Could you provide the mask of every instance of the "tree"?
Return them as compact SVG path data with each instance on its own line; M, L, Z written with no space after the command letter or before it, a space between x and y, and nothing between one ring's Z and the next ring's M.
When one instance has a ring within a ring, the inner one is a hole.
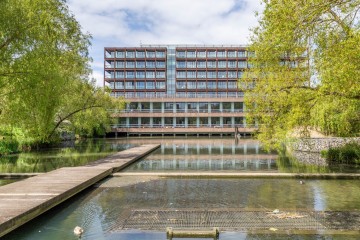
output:
M118 101L111 98L103 89L97 88L88 76L91 71L89 64L90 59L88 52L91 35L82 33L81 27L69 10L65 0L0 0L0 119L2 127L7 126L20 131L25 141L40 143L52 142L58 127L66 120L75 122L77 114L97 108L99 111L93 111L91 116L82 120L84 125L89 125L87 121L94 124L93 118L107 122L110 114L104 114L107 108L117 108L122 104ZM98 112L102 117L98 117Z
M354 0L263 0L264 12L260 15L259 26L253 29L249 51L256 54L248 59L252 67L248 69L239 83L245 92L245 101L247 108L249 121L256 121L259 125L259 138L268 146L280 143L295 131L300 132L302 136L308 136L310 129L316 130L328 135L343 136L352 136L360 133L360 37L359 20L360 0Z

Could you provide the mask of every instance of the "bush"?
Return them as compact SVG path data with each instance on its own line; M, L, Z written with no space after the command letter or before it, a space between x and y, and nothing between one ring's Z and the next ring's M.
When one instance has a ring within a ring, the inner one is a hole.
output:
M4 140L0 140L0 156L3 155L14 153L18 152L19 150L19 143L17 141L13 140L2 139Z
M325 157L328 162L346 163L351 164L360 164L360 145L356 143L349 143L345 145L340 147L335 148L331 148L327 151L322 151L321 154L324 158Z

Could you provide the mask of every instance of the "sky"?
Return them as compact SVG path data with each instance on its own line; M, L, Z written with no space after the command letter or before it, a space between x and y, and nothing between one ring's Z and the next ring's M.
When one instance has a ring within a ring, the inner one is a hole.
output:
M103 86L104 47L138 47L142 44L228 44L242 45L248 44L250 39L250 29L257 25L256 11L261 12L262 6L259 0L99 0L67 0L70 10L82 27L83 32L92 34L92 45L89 50L92 60L93 77L99 86Z

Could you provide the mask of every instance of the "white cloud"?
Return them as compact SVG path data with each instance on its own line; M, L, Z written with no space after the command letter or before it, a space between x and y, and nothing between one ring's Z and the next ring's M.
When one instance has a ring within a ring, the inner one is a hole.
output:
M91 33L93 37L93 45L89 52L94 60L92 65L98 84L103 86L103 55L104 47L108 47L139 46L140 42L144 44L244 44L248 43L249 37L249 28L254 27L257 23L254 12L261 11L260 0L150 0L104 0L100 1L96 0L70 0L69 5L70 9L82 26L85 32Z

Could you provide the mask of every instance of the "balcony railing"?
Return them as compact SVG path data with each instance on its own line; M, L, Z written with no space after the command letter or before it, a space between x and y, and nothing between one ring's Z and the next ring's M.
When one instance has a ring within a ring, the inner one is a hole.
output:
M119 110L115 110L111 109L113 110L109 110L109 112L116 113L241 113L245 111L242 109L233 109L235 110L225 109L221 110L215 109L211 109L210 111L207 109L176 109L175 111L172 109L163 109L165 110L159 109L131 109Z
M171 124L114 124L110 126L113 128L236 128L234 127L241 128L257 128L257 126L252 124L198 124L200 125L194 124L175 124L177 125Z
M244 92L238 92L212 93L190 92L186 93L182 93L168 94L164 92L129 92L125 93L117 92L117 97L134 98L240 98L244 96Z

